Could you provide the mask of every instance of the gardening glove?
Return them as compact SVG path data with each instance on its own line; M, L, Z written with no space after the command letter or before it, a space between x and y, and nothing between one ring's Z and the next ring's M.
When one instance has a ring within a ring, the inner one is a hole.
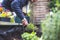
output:
M28 22L25 17L22 21L23 26L27 26L28 24Z

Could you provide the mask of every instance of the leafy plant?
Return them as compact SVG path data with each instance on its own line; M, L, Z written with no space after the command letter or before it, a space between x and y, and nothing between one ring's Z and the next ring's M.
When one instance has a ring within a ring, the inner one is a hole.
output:
M53 11L57 10L56 9L56 7L59 11L60 9L60 0L50 0L49 5L50 9Z
M34 24L30 23L29 23L26 28L26 30L33 30L33 31L38 29Z
M23 40L39 40L39 37L37 37L35 32L29 33L25 32L27 33L23 33L22 36Z
M48 14L48 15L44 21L42 21L42 26L41 24L42 28L42 34L43 32L42 36L42 40L60 40L60 10L58 11L55 13L54 13L51 15Z
M44 21L43 20L41 25L42 27L42 31L43 35L42 36L42 40L60 40L60 0L51 0L50 3L50 5L49 6L51 10L50 11L50 12L46 17Z
M37 37L35 30L39 29L34 25L35 24L29 23L26 28L26 30L30 30L28 31L32 30L32 32L30 33L26 32L21 35L23 39L24 40L39 40L39 37Z

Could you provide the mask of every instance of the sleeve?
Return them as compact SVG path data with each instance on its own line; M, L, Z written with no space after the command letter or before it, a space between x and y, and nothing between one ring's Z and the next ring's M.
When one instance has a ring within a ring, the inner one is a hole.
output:
M8 9L8 6L5 4L8 4L8 1L7 0L3 0L2 5L1 3L2 7L5 7L3 8Z
M20 5L18 1L14 1L11 3L11 7L16 14L21 20L25 18L24 14L23 13L21 7L20 9Z

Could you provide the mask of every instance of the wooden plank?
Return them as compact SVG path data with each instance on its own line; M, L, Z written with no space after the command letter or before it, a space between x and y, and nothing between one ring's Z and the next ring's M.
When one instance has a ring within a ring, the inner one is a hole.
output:
M14 23L6 22L0 21L0 25L22 25L22 23Z

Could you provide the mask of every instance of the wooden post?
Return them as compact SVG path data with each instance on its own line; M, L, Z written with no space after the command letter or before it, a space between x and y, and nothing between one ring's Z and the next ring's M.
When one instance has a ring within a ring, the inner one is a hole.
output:
M31 18L32 22L36 25L39 24L40 26L40 21L44 19L46 14L49 13L49 7L48 6L49 0L37 0L34 4L33 2L32 11Z

